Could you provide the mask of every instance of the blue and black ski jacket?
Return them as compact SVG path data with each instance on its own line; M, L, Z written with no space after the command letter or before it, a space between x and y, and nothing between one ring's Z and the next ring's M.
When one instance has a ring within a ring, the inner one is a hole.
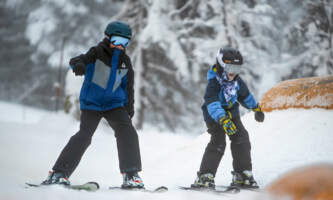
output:
M202 107L204 119L207 123L216 123L221 117L225 116L228 110L232 115L232 117L240 117L239 108L239 102L243 106L248 109L252 109L257 107L257 103L244 81L243 81L238 74L233 81L237 81L236 93L228 103L224 96L223 89L220 84L216 77L217 74L215 69L215 65L210 68L207 74L208 85L207 85L204 97L204 103Z
M86 72L83 85L82 86L80 94L80 106L81 110L88 110L105 111L120 107L125 107L131 117L134 113L134 72L129 58L124 51L114 48L109 47L110 42L106 38L96 46L93 47L85 54L75 57L70 60L70 65L72 66L79 62L80 62L86 66Z

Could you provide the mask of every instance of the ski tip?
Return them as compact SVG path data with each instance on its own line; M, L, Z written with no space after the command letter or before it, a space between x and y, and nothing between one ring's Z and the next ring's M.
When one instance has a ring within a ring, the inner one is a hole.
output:
M96 182L89 182L86 184L91 184L95 185L97 189L100 189L100 187L98 183Z
M42 185L38 184L34 184L26 182L25 185L31 187L40 187Z
M164 186L160 186L160 187L157 188L159 189L163 189L168 190L168 187Z
M157 188L156 187L155 191L168 191L168 187L164 186L161 186Z

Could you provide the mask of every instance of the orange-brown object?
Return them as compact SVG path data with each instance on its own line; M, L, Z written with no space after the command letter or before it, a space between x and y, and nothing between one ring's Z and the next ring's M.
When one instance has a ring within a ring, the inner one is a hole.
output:
M272 195L276 197L282 197L287 196L294 200L333 200L333 164L320 164L312 166L294 170L288 173L281 178L274 182L266 188L268 192Z
M306 108L304 109L316 108L333 109L333 76L327 76L323 77L316 77L296 79L284 81L275 86L265 93L261 101L261 107L264 112L269 112L273 110L278 110L292 108Z

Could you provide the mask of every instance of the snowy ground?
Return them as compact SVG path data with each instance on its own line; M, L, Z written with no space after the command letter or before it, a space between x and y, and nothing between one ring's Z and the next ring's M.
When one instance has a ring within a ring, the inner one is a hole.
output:
M141 175L147 188L153 188L160 185L165 185L169 187L169 192L161 194L150 194L139 192L130 192L108 191L108 186L120 185L122 180L119 173L115 140L112 130L104 123L100 124L91 144L77 169L70 179L73 184L83 183L87 181L96 181L100 183L102 189L95 193L72 191L61 188L39 189L24 189L24 182L40 183L46 176L48 171L52 166L61 150L68 140L78 129L79 124L70 117L62 113L56 114L12 104L0 102L0 199L8 200L27 199L39 200L50 199L106 199L166 199L170 200L185 199L197 200L202 199L221 199L221 196L196 192L181 191L176 188L180 185L189 185L194 181L204 149L209 139L209 135L205 134L195 137L184 134L162 133L152 128L147 128L139 133L143 166L143 171ZM249 132L252 144L252 155L255 178L262 187L266 186L285 172L296 167L320 162L333 163L333 122L333 111L317 109L309 110L292 110L278 111L266 114L266 121L262 124L254 121L253 113L249 113L242 118L245 125ZM223 185L230 184L231 158L229 144L216 177L216 183ZM254 192L242 192L236 195L228 195L223 199L265 199Z

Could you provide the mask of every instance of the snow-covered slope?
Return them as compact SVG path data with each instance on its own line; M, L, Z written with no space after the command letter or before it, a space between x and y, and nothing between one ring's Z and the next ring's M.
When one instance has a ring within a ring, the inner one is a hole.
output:
M0 199L31 199L36 200L43 199L127 199L131 198L140 199L192 199L221 199L220 196L196 192L181 191L177 189L177 185L189 185L194 181L204 150L210 136L206 133L196 137L184 134L162 133L152 128L146 127L144 131L139 131L143 168L141 175L147 187L152 188L161 185L169 186L169 192L161 194L150 194L139 192L125 192L107 191L108 186L121 184L121 175L119 174L115 140L112 130L105 123L101 123L96 132L91 145L84 156L79 166L71 178L71 183L76 184L94 180L100 183L102 189L95 193L72 191L60 188L40 189L24 189L24 182L39 183L44 179L61 150L68 140L78 129L79 124L70 117L62 113L58 114L27 108L17 105L0 102L0 193ZM307 110L290 109L285 111L278 111L267 113L265 122L260 124L254 121L253 113L246 114L242 119L249 132L252 144L252 156L255 177L260 185L264 187L285 172L296 167L319 162L326 162L333 163L333 122L333 111L319 109ZM227 149L219 168L216 179L216 184L229 184L231 179L231 165L230 144ZM248 192L241 192L240 194L228 196L224 199L257 199L259 194Z

